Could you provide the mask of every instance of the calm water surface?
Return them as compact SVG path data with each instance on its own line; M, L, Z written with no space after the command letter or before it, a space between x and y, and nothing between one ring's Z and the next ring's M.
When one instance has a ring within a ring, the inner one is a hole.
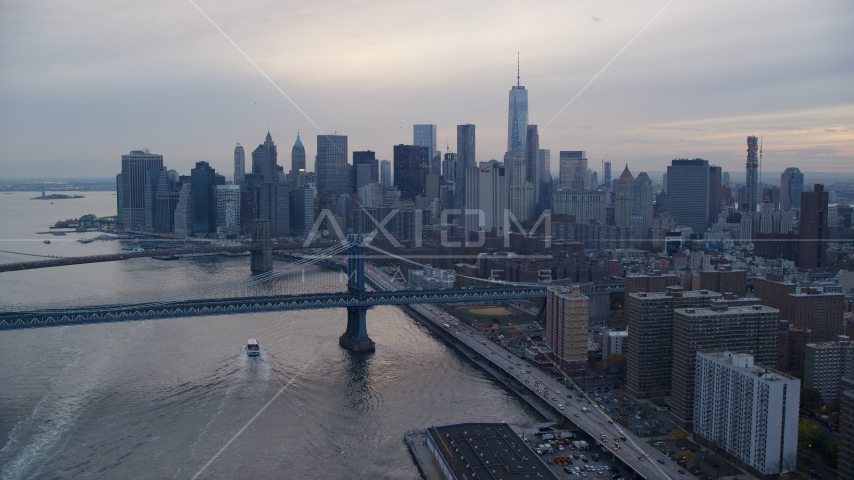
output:
M284 385L290 385L198 478L421 478L401 438L406 429L466 421L535 421L537 414L395 307L379 307L368 312L368 329L378 348L374 354L353 354L338 347L337 340L346 325L345 310L304 311L57 327L0 332L0 479L59 478L192 478ZM152 299L249 277L249 258L216 256L167 262L145 259L0 274L0 305L77 304ZM98 235L70 233L63 238L36 234L59 220L93 213L100 216L115 214L115 196L108 192L88 192L83 200L31 201L32 192L0 196L0 262L38 259L19 254L70 256L112 252L122 248L118 242L77 243L73 239ZM261 357L247 358L243 345L252 336L262 344ZM317 270L306 273L317 277L334 273Z

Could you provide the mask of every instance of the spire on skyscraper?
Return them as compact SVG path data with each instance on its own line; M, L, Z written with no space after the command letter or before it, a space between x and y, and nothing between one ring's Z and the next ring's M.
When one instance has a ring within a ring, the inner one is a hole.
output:
M520 66L519 53L517 50L517 87L520 87Z
M623 172L619 178L621 180L634 180L633 176L628 168L627 163Z

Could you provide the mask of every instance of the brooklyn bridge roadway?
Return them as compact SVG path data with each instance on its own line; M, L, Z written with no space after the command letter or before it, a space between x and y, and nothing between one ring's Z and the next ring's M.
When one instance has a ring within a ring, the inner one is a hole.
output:
M546 296L546 288L539 286L520 286L479 289L447 290L407 290L383 292L365 292L362 297L348 293L325 293L313 294L189 300L172 302L102 305L61 309L18 309L6 308L0 311L0 330L8 329L89 323L112 322L182 317L219 315L291 310L356 307L371 307L381 305L393 305L464 302L502 302L516 299L541 298Z

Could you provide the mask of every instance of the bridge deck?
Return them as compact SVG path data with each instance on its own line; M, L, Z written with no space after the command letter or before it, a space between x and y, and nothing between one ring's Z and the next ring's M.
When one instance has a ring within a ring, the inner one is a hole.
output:
M397 305L418 303L497 302L519 299L545 297L545 287L509 287L503 288L460 290L409 290L393 292L367 292L360 299L348 293L342 293L193 300L160 304L152 303L125 305L104 305L64 309L8 311L0 312L0 330L8 329L75 324L126 321L195 316L235 314L309 309L359 307L369 308L380 305Z

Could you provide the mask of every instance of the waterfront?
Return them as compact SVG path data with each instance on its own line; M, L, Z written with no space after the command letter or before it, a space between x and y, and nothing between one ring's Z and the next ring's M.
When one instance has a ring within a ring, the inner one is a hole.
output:
M405 430L466 421L534 421L537 413L397 308L381 307L368 312L368 329L378 348L374 354L356 355L338 348L338 338L346 326L344 310L205 317L49 328L0 332L0 478L192 478L286 383L292 384L198 478L249 476L260 478L421 478L402 440ZM169 262L145 259L0 274L0 304L57 303L81 304L120 299L145 299L195 289L249 276L248 258L215 256ZM93 213L100 216L115 214L115 197L108 192L87 192L86 198L55 203L16 201L17 193L0 198L0 234L2 250L45 255L84 255L117 251L118 242L94 242L84 245L72 240L98 234L71 234L46 246L35 233L58 220ZM251 336L262 344L262 356L249 360L242 347ZM20 256L4 253L0 261L21 260ZM310 275L335 275L318 269Z

